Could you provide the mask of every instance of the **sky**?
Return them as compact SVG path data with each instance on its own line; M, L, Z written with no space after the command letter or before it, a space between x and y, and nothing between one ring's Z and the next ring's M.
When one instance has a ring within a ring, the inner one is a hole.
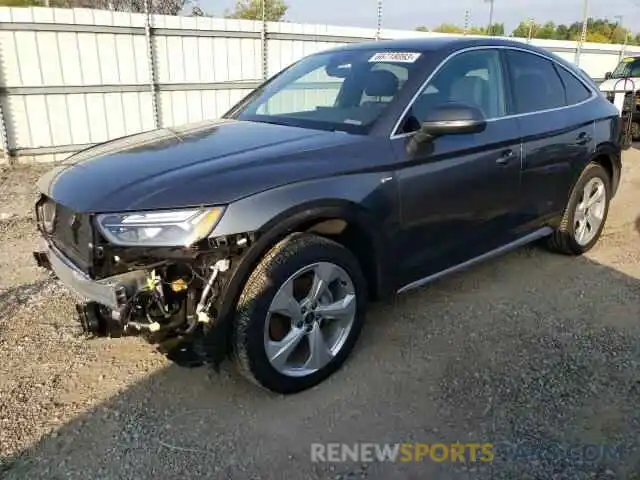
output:
M489 13L489 4L482 0L383 0L383 24L384 28L403 29L413 29L417 26L422 25L433 27L444 22L464 25L465 10L470 9L471 25L483 26L488 23ZM375 28L377 0L285 0L289 7L286 19L293 22L338 25ZM494 18L496 22L505 22L508 33L523 19L532 18L540 24L550 20L556 23L571 23L582 19L583 0L494 0ZM617 15L623 15L623 25L635 32L640 32L640 0L589 0L589 14L594 17L606 17L614 21ZM235 0L199 0L200 8L215 16L222 16L225 10L233 7Z

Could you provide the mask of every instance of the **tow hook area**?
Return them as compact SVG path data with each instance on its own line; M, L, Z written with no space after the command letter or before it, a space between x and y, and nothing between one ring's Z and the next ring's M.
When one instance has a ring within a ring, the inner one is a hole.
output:
M149 270L146 275L146 280L137 291L118 295L121 308L113 309L94 301L76 304L76 309L79 322L85 335L95 337L120 337L126 335L142 335L151 343L156 344L159 351L177 364L188 367L200 366L205 362L206 354L202 341L202 326L215 324L215 310L213 306L224 290L220 276L229 269L231 264L230 259L226 258L217 261L208 267L203 265L196 270L195 265L173 265L157 270Z
M124 327L121 322L113 318L110 309L95 302L88 302L76 304L76 308L78 319L84 333L91 336L107 336L115 338L124 335Z
M76 305L77 317L84 333L92 337L120 337L126 335L140 335L158 346L159 351L177 363L186 366L202 365L209 356L210 347L204 347L204 337L218 329L216 303L226 290L225 272L230 269L233 255L223 257L212 255L174 261L165 260L153 263L146 268L137 268L102 279L95 280L79 269L60 252L50 245L46 252L34 252L35 261L39 266L51 271L73 293L82 301Z
M36 264L38 267L43 268L47 270L52 270L52 267L48 257L46 253L45 252L35 251L33 254Z

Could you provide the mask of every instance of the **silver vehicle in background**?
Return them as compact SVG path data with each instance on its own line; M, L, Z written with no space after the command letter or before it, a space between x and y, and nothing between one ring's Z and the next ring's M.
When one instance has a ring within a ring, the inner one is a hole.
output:
M622 137L621 142L622 147L626 149L630 147L632 142L640 140L640 56L630 56L622 59L613 72L607 72L605 76L605 81L599 85L599 89L606 96L608 100L615 104L621 115L622 126L621 133Z

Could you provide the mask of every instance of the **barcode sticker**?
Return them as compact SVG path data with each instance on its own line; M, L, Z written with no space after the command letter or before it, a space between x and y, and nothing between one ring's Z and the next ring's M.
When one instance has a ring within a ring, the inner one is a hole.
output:
M410 63L414 63L421 55L421 53L413 52L380 52L373 55L369 60L369 62L391 62Z

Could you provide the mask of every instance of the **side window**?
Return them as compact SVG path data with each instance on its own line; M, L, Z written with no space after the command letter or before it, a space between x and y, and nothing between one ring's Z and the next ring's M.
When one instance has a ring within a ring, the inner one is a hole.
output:
M498 118L506 114L506 101L501 58L498 50L488 49L481 49L462 53L454 56L436 73L417 98L404 121L401 133L407 133L417 130L424 119L427 112L441 104L452 102L464 103L478 107L483 111L487 119Z
M512 89L514 97L516 113L520 114L552 109L565 106L565 96L564 87L554 66L551 61L537 55L508 49L507 53Z
M588 99L591 95L591 93L587 87L579 80L565 69L559 66L555 66L560 76L565 87L567 103L567 105L575 105Z

